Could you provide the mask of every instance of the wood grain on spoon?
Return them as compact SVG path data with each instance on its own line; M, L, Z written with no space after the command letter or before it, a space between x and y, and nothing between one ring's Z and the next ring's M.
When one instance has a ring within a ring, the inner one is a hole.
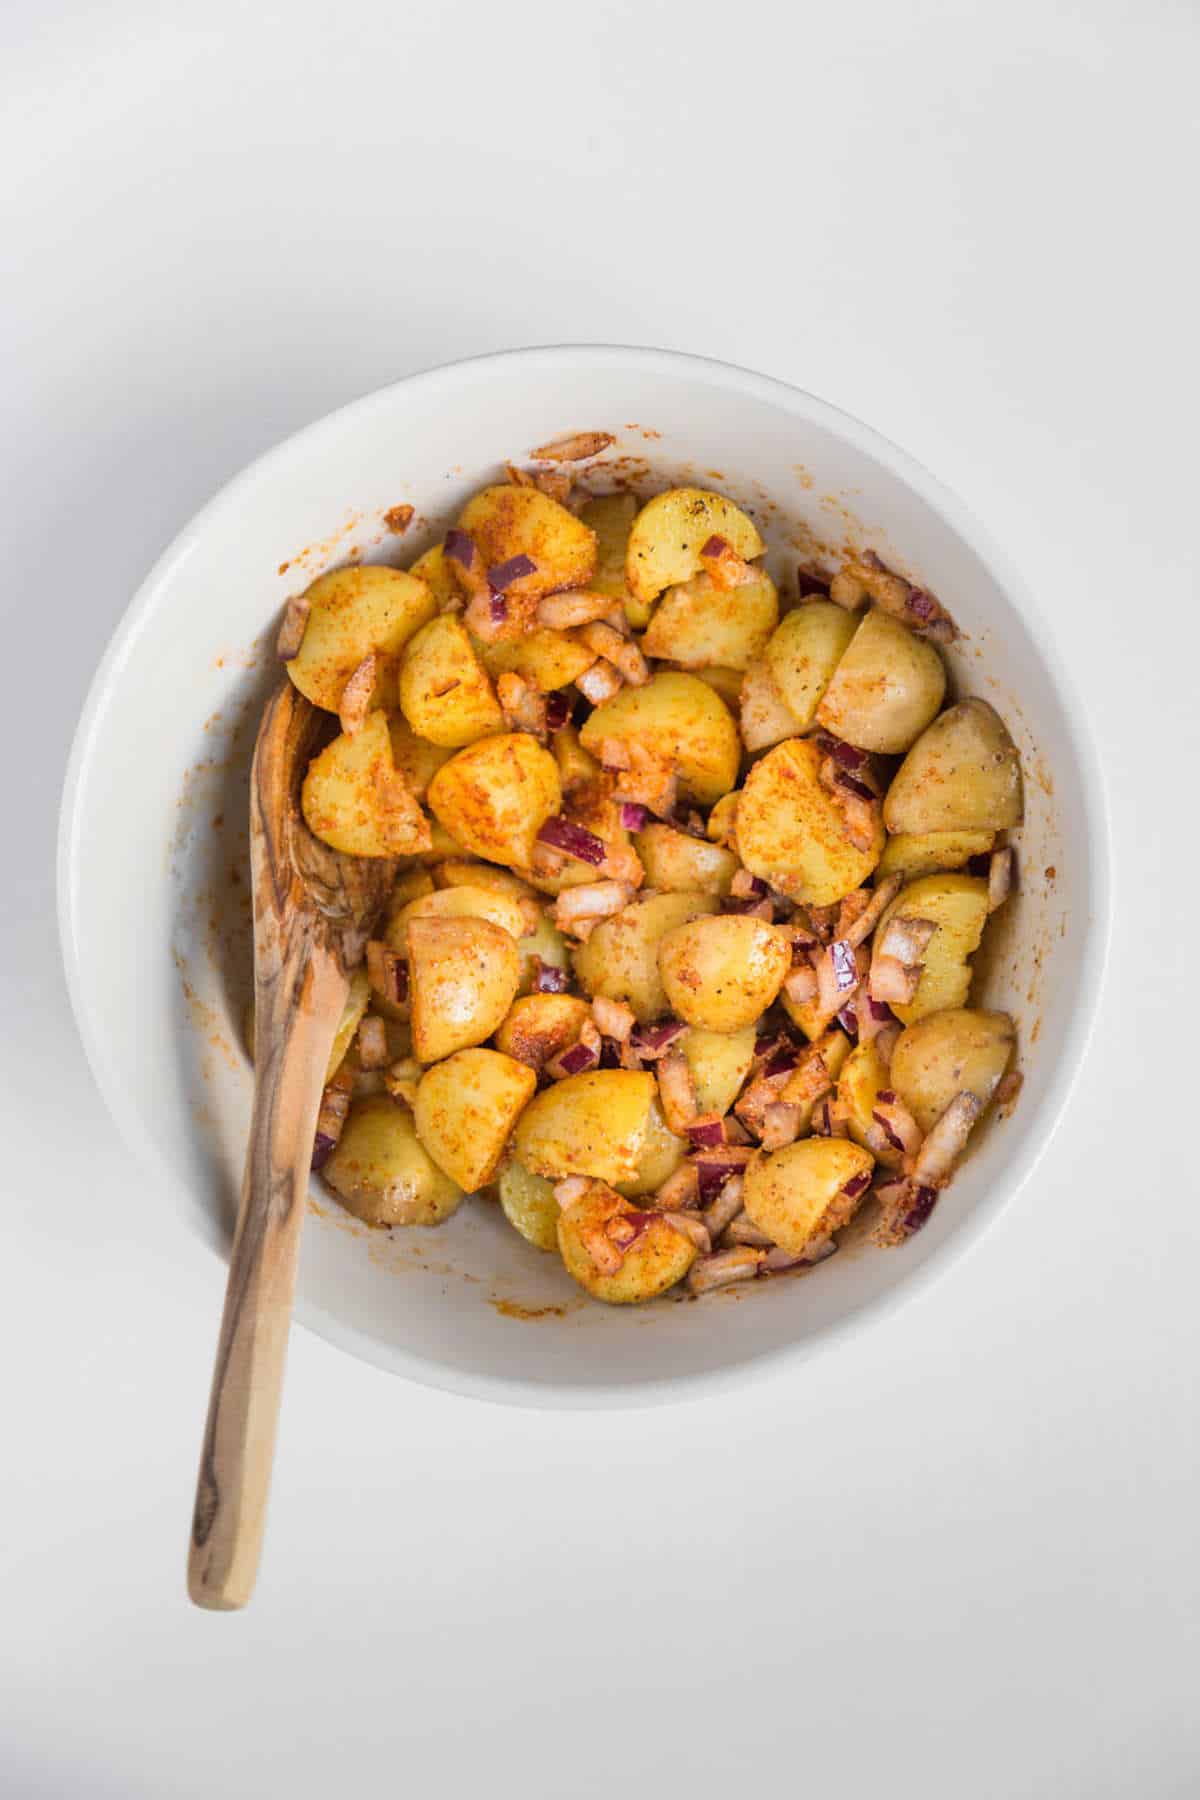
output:
M253 1590L261 1548L315 1128L332 1043L347 995L349 971L361 960L372 924L382 908L396 868L392 861L341 856L311 836L299 811L300 782L329 722L286 681L264 710L251 774L250 827L255 969L255 1085L248 1151L202 1450L188 1565L189 1596L201 1607L227 1610L245 1606Z

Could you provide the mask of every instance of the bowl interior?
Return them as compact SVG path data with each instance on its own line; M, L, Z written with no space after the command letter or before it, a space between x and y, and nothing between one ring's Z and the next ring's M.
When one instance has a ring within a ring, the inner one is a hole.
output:
M60 897L68 976L87 1049L113 1113L162 1178L154 1203L177 1205L196 1231L223 1254L233 1222L249 1109L250 1077L241 1024L251 982L245 847L246 780L259 708L280 674L271 649L281 604L320 572L353 556L407 564L504 460L570 430L602 428L616 433L595 485L635 484L647 492L682 479L721 487L755 514L778 572L865 544L942 596L967 634L950 659L957 691L988 697L1005 717L1023 753L1028 815L1018 841L1021 895L994 923L981 994L1018 1017L1025 1088L1011 1117L991 1124L926 1229L901 1251L854 1244L816 1272L708 1297L619 1311L584 1300L554 1259L526 1246L488 1203L472 1202L439 1231L368 1232L314 1184L300 1278L298 1316L360 1355L435 1384L540 1404L642 1400L681 1392L785 1349L811 1347L948 1259L1024 1180L1060 1109L1094 1009L1106 911L1102 819L1090 752L1028 598L956 502L891 446L809 396L744 372L656 352L585 350L530 352L453 366L382 391L299 434L238 478L186 530L146 581L99 671L77 738L64 806ZM390 532L385 515L401 503L416 510L403 536Z

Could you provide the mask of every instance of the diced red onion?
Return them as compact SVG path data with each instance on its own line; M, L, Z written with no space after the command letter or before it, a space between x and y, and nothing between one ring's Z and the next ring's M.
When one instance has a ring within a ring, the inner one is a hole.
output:
M549 693L546 702L546 726L549 733L556 733L564 728L569 721L571 712L571 703L567 694L560 690Z
M621 1047L619 1043L610 1037L602 1037L599 1064L601 1069L614 1069L621 1067Z
M698 1119L689 1123L686 1129L688 1138L698 1149L717 1149L725 1144L725 1132L723 1120L717 1116Z
M504 624L508 616L508 603L503 593L493 589L489 591L489 613L492 624Z
M797 1051L789 1045L785 1045L773 1054L760 1072L760 1078L767 1079L790 1072L796 1068L799 1058Z
M843 1186L841 1191L847 1198L856 1199L864 1192L871 1182L871 1172L866 1171L852 1177Z
M661 1215L656 1209L619 1214L609 1220L605 1228L606 1234L623 1256Z
M546 821L537 834L538 840L576 859L597 867L605 861L606 849L603 839L560 815Z
M566 970L547 963L537 956L531 958L533 967L533 991L541 993L558 993L565 992L569 985L569 976Z
M937 614L938 604L925 590L915 587L910 589L907 602L909 610L918 618L926 621L933 618Z
M620 806L620 818L622 826L627 830L635 832L641 831L645 827L649 814L649 809L643 804L632 802L622 802Z
M888 1089L879 1089L876 1094L876 1100L880 1103L887 1105L896 1104L897 1096L893 1090Z
M854 988L860 979L853 948L842 940L836 940L828 947L836 986L841 991Z
M655 1053L664 1050L687 1029L682 1021L671 1019L658 1022L650 1025L638 1026L631 1034L630 1042L637 1051L644 1053L648 1052Z
M536 563L527 555L519 554L502 563L489 568L487 572L488 585L496 594L501 594L515 582L536 572Z
M727 552L730 547L727 540L722 536L715 534L710 536L700 550L700 558L718 558Z
M906 1149L903 1141L893 1128L886 1117L878 1111L872 1111L872 1120L881 1128L892 1148L903 1154Z
M916 1186L913 1202L904 1215L902 1222L902 1228L906 1236L911 1236L927 1222L937 1202L938 1190L928 1186Z
M873 1019L880 1023L889 1023L896 1022L896 1016L890 1006L886 1002L878 1001L867 995L867 1003Z
M710 1159L700 1159L695 1164L700 1201L702 1205L711 1202L733 1176L741 1176L745 1167L743 1163Z
M872 788L856 777L843 770L838 770L836 777L837 783L845 789L860 798L868 802L874 802L878 797Z
M317 1132L314 1139L311 1161L312 1170L317 1171L322 1168L336 1147L336 1140L324 1133Z
M828 579L818 574L802 569L797 569L798 594L802 597L814 594L829 596L829 583Z
M862 768L867 762L869 753L829 734L821 734L818 738L819 747L841 765L843 769L852 771Z
M461 565L465 569L469 569L473 566L475 555L475 545L470 535L459 528L452 528L447 532L444 543L444 554Z
M562 1054L558 1060L558 1065L566 1076L578 1074L595 1066L600 1060L599 1054L587 1044L577 1043Z
M853 1039L857 1039L859 1032L858 1021L856 1009L857 1000L850 1003L840 1011L836 1017L836 1023L847 1036Z

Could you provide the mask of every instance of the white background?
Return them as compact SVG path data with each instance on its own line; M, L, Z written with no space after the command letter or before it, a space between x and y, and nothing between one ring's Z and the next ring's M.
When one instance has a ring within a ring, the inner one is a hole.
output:
M4 1433L0 1505L0 1791L106 1800L350 1793L547 1796L738 1792L1155 1800L1200 1791L1196 1705L1198 1272L1194 957L1196 694L1196 7L1163 0L677 4L400 4L10 5L0 47L5 745L0 1107L6 1156L0 1314ZM868 419L956 487L1028 571L1075 665L1104 754L1115 835L1119 917L1097 1041L1051 1154L978 1251L933 1291L825 1357L721 1399L674 1411L578 1417L504 1411L411 1388L300 1333L293 1344L266 1561L248 1614L204 1617L185 1604L182 1565L222 1277L118 1143L81 1060L59 971L51 889L54 824L66 747L95 659L149 562L210 492L255 453L332 406L416 368L493 347L582 339L655 343L742 362L798 383Z

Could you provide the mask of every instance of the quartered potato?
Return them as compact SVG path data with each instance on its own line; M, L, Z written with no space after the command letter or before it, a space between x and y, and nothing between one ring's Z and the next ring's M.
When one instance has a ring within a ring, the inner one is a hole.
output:
M762 920L745 914L699 918L668 931L658 945L659 966L670 1009L689 1024L714 1031L736 1032L753 1023L773 1002L792 961L791 944L783 932Z
M543 1251L558 1251L557 1226L560 1208L554 1197L554 1183L544 1177L532 1174L515 1161L509 1161L500 1172L499 1185L500 1205L509 1223L529 1242Z
M756 1154L745 1169L743 1197L746 1214L759 1229L792 1255L800 1255L809 1244L844 1226L856 1210L871 1175L873 1159L869 1152L847 1139L809 1137L773 1152Z
M301 809L306 823L313 834L339 852L366 857L388 857L416 853L430 844L429 824L404 778L394 765L387 721L382 712L372 712L353 735L342 733L311 760L301 789Z
M739 717L742 737L748 751L753 752L767 748L799 733L804 728L783 698L765 659L754 663L745 674L741 688Z
M874 1142L876 1159L885 1167L899 1169L904 1155L888 1143L873 1118L878 1091L899 1088L885 1067L873 1040L858 1044L846 1058L838 1079L837 1094L851 1139L869 1150Z
M605 738L637 742L675 764L683 789L702 806L711 805L736 784L741 750L734 718L712 688L695 676L677 671L661 671L640 687L625 687L591 712L579 737L584 749L598 756Z
M437 605L427 585L413 574L377 565L358 565L320 576L306 591L309 610L299 653L286 663L287 673L298 690L316 706L337 713L348 678L369 654L376 653L378 673L374 705L392 702L397 657L412 635L433 616Z
M799 903L825 905L839 901L866 880L882 855L885 833L880 821L875 842L869 852L856 848L847 835L837 803L821 784L818 774L822 753L813 741L796 739L778 745L761 758L747 774L736 816L736 844L744 867Z
M985 1107L992 1098L1011 1061L1016 1045L1016 1030L1010 1015L995 1011L952 1009L931 1014L908 1026L899 1037L893 1051L888 1083L904 1101L923 1131L928 1132L960 1091L974 1094Z
M590 590L622 599L629 624L635 629L642 629L649 620L650 608L645 602L635 599L628 586L625 573L629 533L638 509L638 503L632 494L621 493L593 498L580 509L579 517L596 535L597 552L595 569L587 581Z
M418 800L423 800L433 775L452 753L450 749L432 744L415 733L401 714L392 712L388 717L388 727L394 765L403 776L410 790Z
M720 589L706 572L666 591L656 607L641 644L646 656L665 659L689 669L718 666L744 671L761 654L776 626L779 615L778 597L774 582L763 572L742 586Z
M702 571L700 551L712 536L723 537L738 557L748 561L762 554L765 546L753 521L725 496L695 488L675 488L650 500L637 515L628 539L626 574L631 593L641 601L652 602L665 588L689 581Z
M667 995L659 969L658 947L665 934L690 919L717 912L718 902L714 896L698 892L671 892L636 900L612 917L601 922L574 954L574 968L579 981L588 993L628 1003L641 1023L650 1023L668 1011Z
M810 1028L802 1026L811 1041L822 1039L822 1059L828 1072L834 1083L838 1082L852 1049L850 1039L839 1029ZM781 1092L780 1098L786 1103L800 1105L798 1136L803 1136L809 1129L816 1102L797 1099L790 1090L792 1085L789 1080ZM789 1005L787 1009L790 1015L792 1009Z
M703 892L723 897L729 894L732 878L738 867L737 859L724 847L660 823L651 823L633 837L634 846L645 870L647 885L661 891Z
M353 1102L338 1143L323 1168L323 1176L351 1213L371 1226L433 1226L444 1222L460 1205L464 1192L433 1160L419 1140L411 1112L386 1095Z
M470 744L489 733L503 731L504 717L489 677L477 656L469 635L457 616L441 614L422 627L407 645L401 659L398 683L399 704L411 728L437 746L454 749Z
M407 928L411 1015L414 1054L423 1063L437 1062L461 1049L479 1045L497 1029L515 997L521 972L516 942L509 933L484 918L410 918Z
M609 1182L635 1180L650 1127L652 1102L657 1098L654 1075L627 1070L595 1070L565 1078L537 1094L525 1109L516 1127L516 1157L529 1171L557 1180L577 1174Z
M806 731L812 724L818 705L859 627L858 618L833 602L816 601L797 607L785 615L766 646L765 668L788 713L796 721L793 732Z
M420 1081L413 1113L418 1137L433 1160L464 1192L476 1192L492 1180L519 1115L535 1091L537 1078L532 1068L494 1049L466 1048L428 1069Z
M656 1097L651 1103L649 1122L635 1177L616 1185L625 1198L639 1198L656 1192L683 1161L691 1146L668 1128Z
M561 809L561 788L555 759L527 733L507 732L489 737L460 751L435 774L428 791L428 804L439 821L470 853L510 868L528 869L540 827Z
M487 920L500 927L516 941L522 934L526 916L525 910L515 897L489 888L459 885L436 890L414 899L393 913L389 919L384 936L390 948L406 954L408 926L413 918L475 918Z
M878 929L880 941L894 916L932 920L937 927L924 952L924 971L911 1004L893 1003L893 1012L906 1025L935 1012L963 1006L969 993L972 972L969 959L979 945L987 916L987 881L957 873L924 876L905 887L882 916Z
M924 874L961 868L977 855L988 853L994 846L996 833L992 831L945 831L925 833L898 833L888 837L876 874L876 885L892 874L901 873L908 881Z
M461 593L449 562L445 555L443 544L438 543L426 551L411 565L410 573L425 582L434 598L436 610L442 612L455 609L461 604Z
M559 588L587 584L596 563L596 536L586 523L538 488L505 483L483 489L468 501L459 518L458 527L469 534L486 571L524 555L535 563L534 571L508 584L504 592L517 603L538 599Z
M692 1026L678 1041L695 1087L698 1114L717 1113L723 1115L731 1109L750 1071L755 1052L756 1030L752 1024L738 1030L726 1032Z
M565 1267L576 1282L595 1298L611 1304L635 1304L653 1299L682 1279L696 1258L696 1247L660 1214L647 1216L612 1190L598 1183L560 1214L557 1227L558 1243ZM635 1222L639 1231L622 1255L614 1273L603 1273L589 1245L597 1239L614 1244L624 1235L620 1227L627 1219Z
M1019 755L1003 720L986 701L971 698L945 710L912 746L885 797L884 816L888 830L897 833L996 831L1019 825L1024 809Z
M563 794L569 793L576 787L604 777L599 761L582 747L578 733L573 726L569 725L554 734L550 747L558 768Z
M496 1044L501 1051L535 1070L541 1070L546 1064L578 1041L583 1027L591 1018L590 1007L578 996L565 993L533 993L516 998L496 1034Z
M734 716L738 715L744 674L739 669L715 665L704 668L698 668L693 671L698 677L712 687Z
M938 712L945 693L946 671L935 645L917 636L891 615L875 608L863 619L838 665L815 712L818 723L846 742L869 751L893 754L907 750Z
M566 686L574 680L595 661L594 653L562 631L538 627L524 636L476 646L477 653L493 679L505 672L516 673L544 693Z

